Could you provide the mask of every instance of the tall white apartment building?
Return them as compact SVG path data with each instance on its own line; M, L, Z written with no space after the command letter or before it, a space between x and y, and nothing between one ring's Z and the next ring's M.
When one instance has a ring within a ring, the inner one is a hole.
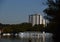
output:
M44 20L42 16L37 14L32 14L34 15L29 15L29 23L32 23L33 27L35 24L39 25L37 24L41 24L45 25L46 21L45 23L45 18Z

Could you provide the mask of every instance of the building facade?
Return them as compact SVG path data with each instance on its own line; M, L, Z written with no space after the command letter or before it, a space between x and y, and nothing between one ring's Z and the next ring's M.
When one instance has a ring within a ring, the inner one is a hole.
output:
M45 18L44 20L42 16L37 14L32 14L34 15L29 15L29 23L32 23L33 27L36 23L37 25L40 24L44 24L45 26L46 21L45 23Z

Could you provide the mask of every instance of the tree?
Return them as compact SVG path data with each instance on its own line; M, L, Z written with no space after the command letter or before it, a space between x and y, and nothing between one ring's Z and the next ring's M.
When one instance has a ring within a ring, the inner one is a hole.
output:
M0 23L0 29L2 29L3 25L4 24Z
M48 0L48 8L43 11L49 16L53 17L53 21L55 22L60 21L59 19L60 13L60 5L59 1L55 0L57 1L55 2L52 0Z
M32 31L40 31L40 32L44 30L44 25L42 24L38 24L40 25L34 25L32 29Z
M49 30L53 32L51 33L54 33L55 38L55 42L60 42L60 40L57 38L60 38L60 34L59 36L60 32L60 0L54 0L56 1L52 0L47 0L48 5L47 3L48 7L49 8L46 8L43 12L46 14L48 14L46 15L54 18L49 18L47 19L51 20L49 25L46 27L50 29L48 30L49 32ZM53 29L54 30L52 30L52 29ZM56 34L56 35L55 36L55 34Z

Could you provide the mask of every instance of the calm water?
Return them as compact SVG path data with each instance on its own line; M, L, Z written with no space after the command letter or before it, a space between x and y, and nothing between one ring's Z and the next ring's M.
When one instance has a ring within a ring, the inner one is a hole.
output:
M25 39L0 39L0 42L40 42L40 40L32 39L33 40Z
M0 35L0 42L43 42L42 39L43 38L21 38L18 36L11 36L13 37L8 36L2 37ZM52 42L52 38L46 38L46 41L44 42Z

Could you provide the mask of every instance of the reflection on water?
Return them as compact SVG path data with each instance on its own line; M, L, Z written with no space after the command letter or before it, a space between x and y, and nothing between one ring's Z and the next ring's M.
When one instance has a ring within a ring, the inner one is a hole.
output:
M0 36L0 42L43 42L42 38L21 38L18 36ZM52 38L46 38L46 41L44 42L52 42Z
M30 39L32 38L25 38L13 37L14 36L10 37L4 36L6 37L1 37L0 40L0 42L41 42L40 39L36 38Z
M52 35L53 34L47 33L42 32L44 33L42 33L38 32L40 33L36 32L29 32L31 33L27 32L23 32L23 34L21 33L16 36L13 35L9 36L4 36L0 35L0 42L53 42Z

